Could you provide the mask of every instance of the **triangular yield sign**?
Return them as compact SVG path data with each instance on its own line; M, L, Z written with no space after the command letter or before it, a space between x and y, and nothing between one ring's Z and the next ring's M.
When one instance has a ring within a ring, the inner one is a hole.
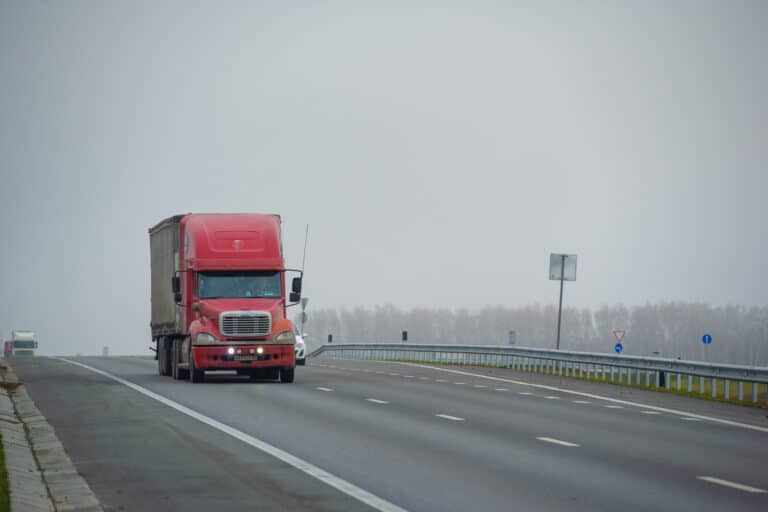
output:
M625 334L625 330L619 330L617 329L612 331L617 341L618 342L622 342L623 339Z

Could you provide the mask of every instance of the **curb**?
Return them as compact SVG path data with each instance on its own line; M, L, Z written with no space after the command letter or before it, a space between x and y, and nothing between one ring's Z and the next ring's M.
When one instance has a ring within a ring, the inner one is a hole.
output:
M0 380L4 385L0 390L0 430L2 434L10 492L11 511L18 512L103 512L102 506L84 479L80 476L56 435L53 428L41 414L6 360L6 370L0 369Z

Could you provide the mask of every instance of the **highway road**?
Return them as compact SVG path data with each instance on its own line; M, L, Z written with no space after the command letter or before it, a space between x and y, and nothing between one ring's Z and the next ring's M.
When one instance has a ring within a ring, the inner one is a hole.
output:
M137 357L80 357L63 359L15 359L12 364L43 414L48 418L79 471L108 510L277 510L496 511L692 510L699 511L768 510L768 461L768 423L766 411L545 376L533 376L507 370L425 367L395 363L313 360L298 368L295 384L244 381L235 377L217 377L213 383L197 384L157 376L154 360Z

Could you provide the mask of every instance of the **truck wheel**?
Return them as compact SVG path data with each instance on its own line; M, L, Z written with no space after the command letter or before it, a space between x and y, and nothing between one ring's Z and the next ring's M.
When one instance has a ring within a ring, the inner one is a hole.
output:
M190 379L192 383L199 383L204 382L205 378L205 374L204 370L200 370L195 367L193 354L190 351L189 358L189 367Z
M290 383L294 382L294 368L282 368L280 372L280 381L283 383Z

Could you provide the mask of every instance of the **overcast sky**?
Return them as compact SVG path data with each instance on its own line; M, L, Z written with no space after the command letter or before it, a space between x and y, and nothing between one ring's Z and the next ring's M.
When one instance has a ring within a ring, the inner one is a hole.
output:
M358 2L100 2L0 2L0 338L19 328L37 329L44 353L98 352L106 344L117 353L141 353L149 344L149 252L147 228L162 218L181 212L272 212L282 214L288 265L300 266L305 224L311 224L305 289L311 308L392 303L397 306L470 307L557 302L558 283L548 280L549 252L578 253L578 281L566 284L565 306L681 300L752 305L767 303L768 234L765 203L768 178L768 2Z

